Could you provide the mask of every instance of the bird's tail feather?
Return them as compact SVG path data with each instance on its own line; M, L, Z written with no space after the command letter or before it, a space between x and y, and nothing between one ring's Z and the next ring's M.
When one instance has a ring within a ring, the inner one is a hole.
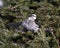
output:
M14 29L19 29L19 27L21 24L21 22L15 22L13 23L9 23L5 26L8 28L10 28L10 27Z

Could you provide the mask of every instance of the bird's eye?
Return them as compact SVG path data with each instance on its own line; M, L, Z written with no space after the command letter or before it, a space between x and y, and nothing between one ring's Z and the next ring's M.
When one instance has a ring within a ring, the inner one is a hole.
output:
M32 16L35 17L37 16Z

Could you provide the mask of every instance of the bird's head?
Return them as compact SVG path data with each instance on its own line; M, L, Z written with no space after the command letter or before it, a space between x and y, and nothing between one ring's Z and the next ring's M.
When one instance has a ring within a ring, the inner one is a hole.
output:
M32 14L31 16L35 21L36 17L36 14Z
M27 19L32 20L36 20L36 14L33 14Z

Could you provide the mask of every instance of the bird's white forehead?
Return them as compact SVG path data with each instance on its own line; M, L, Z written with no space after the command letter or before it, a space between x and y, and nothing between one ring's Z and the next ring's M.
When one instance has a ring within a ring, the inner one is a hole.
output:
M28 19L29 20L35 20L36 18L36 14L32 14Z
M36 14L32 14L32 16L36 17Z

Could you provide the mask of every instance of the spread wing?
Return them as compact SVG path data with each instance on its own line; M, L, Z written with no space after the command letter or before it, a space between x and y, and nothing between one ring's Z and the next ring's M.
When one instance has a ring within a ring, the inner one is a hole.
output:
M29 30L33 30L39 27L35 22L36 21L29 20L25 20L22 22L22 26Z

